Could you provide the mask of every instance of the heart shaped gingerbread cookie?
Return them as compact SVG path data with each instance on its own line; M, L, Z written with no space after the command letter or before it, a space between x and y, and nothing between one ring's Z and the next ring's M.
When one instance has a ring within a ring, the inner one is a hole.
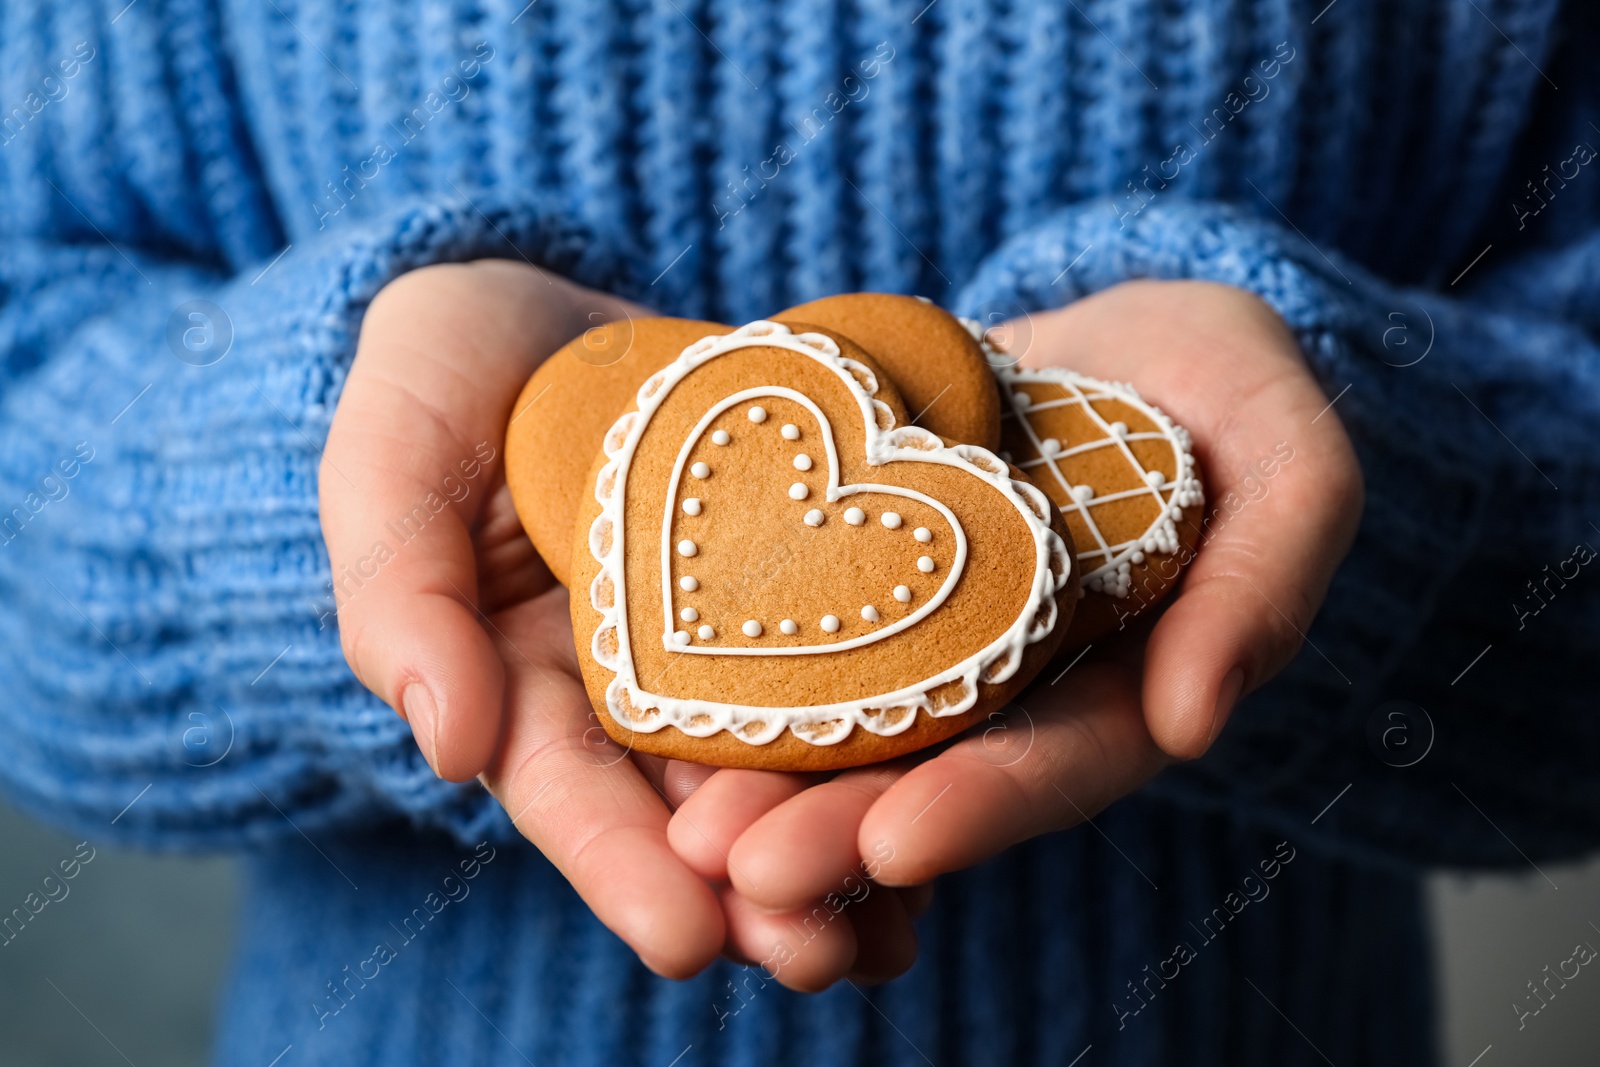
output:
M639 386L634 405L606 433L578 519L571 564L572 614L586 685L607 733L633 749L705 763L788 769L830 769L884 760L951 736L1004 704L1055 652L1076 598L1076 575L1062 520L1043 493L983 447L950 443L911 424L878 394L889 388L857 347L841 336L759 321L729 332L709 334L680 352Z
M1007 409L1002 418L1002 455L1030 474L1059 507L1074 540L1084 596L1063 645L1072 648L1125 625L1160 601L1177 582L1181 565L1193 556L1199 537L1203 495L1189 433L1158 408L1146 402L1132 386L1090 378L1064 368L998 367L995 371Z

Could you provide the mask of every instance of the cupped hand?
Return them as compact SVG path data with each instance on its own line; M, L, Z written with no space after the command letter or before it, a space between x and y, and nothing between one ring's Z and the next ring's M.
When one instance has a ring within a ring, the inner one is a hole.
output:
M1025 839L1076 825L1138 787L1171 761L1203 755L1240 697L1263 684L1293 657L1354 534L1362 507L1362 478L1347 436L1284 324L1264 303L1242 291L1204 282L1130 282L1012 326L1023 364L1067 366L1092 376L1132 382L1192 432L1209 502L1198 553L1164 612L1096 643L1080 662L1048 668L1006 713L934 753L843 773L821 782L771 772L723 771L711 775L681 804L668 830L673 847L703 876L725 878L742 906L757 914L806 913L867 866L884 895L980 862ZM808 981L849 975L853 963L821 951Z
M479 776L525 835L555 864L599 917L659 973L684 977L704 967L726 944L723 910L715 891L667 845L668 807L659 791L660 761L642 766L600 730L578 674L565 590L557 585L523 533L505 484L500 453L509 420L542 417L538 410L511 411L524 382L542 360L585 329L640 310L518 263L486 261L421 269L402 276L380 292L366 314L355 359L332 422L320 475L320 514L334 579L342 646L357 678L405 717L428 764L444 778L459 781Z

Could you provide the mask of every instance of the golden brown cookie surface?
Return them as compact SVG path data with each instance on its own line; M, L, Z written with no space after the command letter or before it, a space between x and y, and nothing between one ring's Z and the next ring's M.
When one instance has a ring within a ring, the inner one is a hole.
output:
M924 429L903 425L905 409L882 399L888 387L849 340L756 322L729 335L710 336L670 361L640 389L638 407L611 427L581 503L571 569L573 627L590 696L612 738L641 751L723 765L820 770L884 760L947 737L1004 704L1054 653L1076 594L1069 549L1046 497L981 448L948 445Z
M791 308L774 317L785 322L792 319L815 324L845 334L868 351L892 376L917 424L949 439L994 450L999 446L1001 404L995 382L983 350L960 320L930 302L915 297L878 293L848 293L827 297Z
M1002 454L1026 472L1060 508L1075 545L1084 594L1063 645L1069 648L1121 627L1161 600L1177 582L1181 563L1192 557L1199 537L1203 495L1188 433L1127 385L1093 379L1062 368L1035 369L1016 367L996 371L1008 409L1002 421Z

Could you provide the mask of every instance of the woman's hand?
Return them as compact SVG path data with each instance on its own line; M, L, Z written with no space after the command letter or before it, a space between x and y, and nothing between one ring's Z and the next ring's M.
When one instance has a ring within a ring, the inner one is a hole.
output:
M508 420L541 417L539 410L511 411L523 384L542 360L587 328L640 310L518 263L485 261L417 270L392 282L374 300L364 320L358 351L333 420L320 475L321 518L334 578L342 647L358 678L408 720L424 757L440 776L459 782L479 775L524 833L562 872L599 917L660 974L686 977L712 961L725 944L722 911L715 892L668 847L666 833L670 813L655 783L599 728L578 674L565 591L557 585L523 533L505 484L500 454Z
M1211 745L1239 697L1266 682L1294 656L1356 529L1362 506L1361 476L1349 440L1282 322L1264 303L1236 289L1204 283L1131 282L1015 326L1025 365L1063 365L1096 377L1131 381L1192 432L1210 508L1231 497L1250 503L1207 527L1182 585L1159 620L1095 642L1088 656L1063 674L1051 667L988 730L973 730L940 752L842 773L823 783L770 772L722 771L710 776L680 807L669 830L673 846L704 876L728 878L734 914L806 911L868 862L885 894L979 862L1024 839L1076 825L1143 784L1171 760L1197 758ZM1285 444L1294 451L1265 486L1253 467ZM843 977L856 964L838 957L808 976Z

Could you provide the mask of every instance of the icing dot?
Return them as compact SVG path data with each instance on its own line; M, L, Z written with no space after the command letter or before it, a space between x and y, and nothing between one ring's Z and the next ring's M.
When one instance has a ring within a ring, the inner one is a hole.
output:
M877 622L881 619L879 613L875 607L871 605L866 605L861 610L861 617L868 622Z
M926 544L932 541L932 532L924 527L918 527L913 532L914 537L918 542Z
M793 424L785 424L780 431L783 438L791 441L798 440L801 436L799 428Z
M747 637L754 638L761 636L763 629L762 624L756 620L752 619L747 621L741 626L742 631Z
M1112 423L1109 428L1111 433L1115 436L1119 438L1125 437L1129 431L1128 427L1124 422L1118 421Z
M785 619L780 622L780 630L783 634L792 636L798 632L798 625L791 619Z
M683 630L676 630L673 635L673 640L676 645L687 645L690 640L690 636L688 632Z
M1182 509L1174 504L1168 510L1170 517L1175 520L1182 518Z
M1013 393L1013 401L1017 407L1025 409L1031 406L1032 400L1031 396L1027 393L1022 391L1017 391Z
M692 607L685 607L680 613L680 618L685 622L691 623L697 621L699 617L698 611Z
M768 415L767 411L761 406L754 406L749 409L748 413L748 417L751 422L759 424L763 422L767 419Z
M863 524L865 520L865 513L860 508L852 507L845 511L844 516L846 522L853 526L859 526Z
M934 561L931 557L923 556L918 559L917 564L919 570L924 573L932 573L936 567Z
M1141 547L1145 553L1153 553L1157 552L1159 547L1154 539L1152 538L1142 542Z
M691 516L697 516L701 514L702 510L702 503L700 499L691 497L684 500L682 504L682 508L685 513Z
M725 446L729 444L731 439L727 431L719 429L713 432L712 437L712 441L719 446Z
M1041 451L1046 456L1053 456L1061 453L1061 445L1058 439L1052 438L1046 438L1041 443Z
M881 517L881 521L884 526L889 529L898 529L902 524L903 520L899 514L892 512L885 512Z
M809 471L813 465L811 458L805 454L799 454L794 457L793 464L796 469L802 471Z
M840 621L836 616L830 615L825 615L820 622L821 629L828 633L836 633L840 628Z
M806 499L809 494L809 488L803 483L796 482L790 487L788 494L791 498L798 501Z
M703 462L696 462L690 467L690 472L695 478L704 479L710 476L711 471L708 465Z
M1159 470L1150 470L1145 475L1145 480L1151 487L1158 487L1164 484L1166 480L1164 473Z
M712 640L715 636L715 630L709 624L699 626L698 633L699 637L703 640Z
M1072 494L1075 499L1080 502L1087 502L1094 499L1095 493L1094 488L1089 485L1078 485L1073 488Z
M804 518L804 522L809 526L816 527L822 525L825 520L825 514L820 510L814 509L807 512Z
M1142 564L1146 559L1144 552L1140 550L1135 550L1130 556L1130 561L1134 564Z
M895 587L893 594L896 600L902 603L908 603L912 598L911 590L906 585L900 585Z
M684 557L692 557L696 555L698 550L696 544L691 540L686 539L679 542L677 547L680 555Z
M680 578L679 583L680 589L687 592L692 592L697 590L699 585L698 581L694 576L686 575Z

